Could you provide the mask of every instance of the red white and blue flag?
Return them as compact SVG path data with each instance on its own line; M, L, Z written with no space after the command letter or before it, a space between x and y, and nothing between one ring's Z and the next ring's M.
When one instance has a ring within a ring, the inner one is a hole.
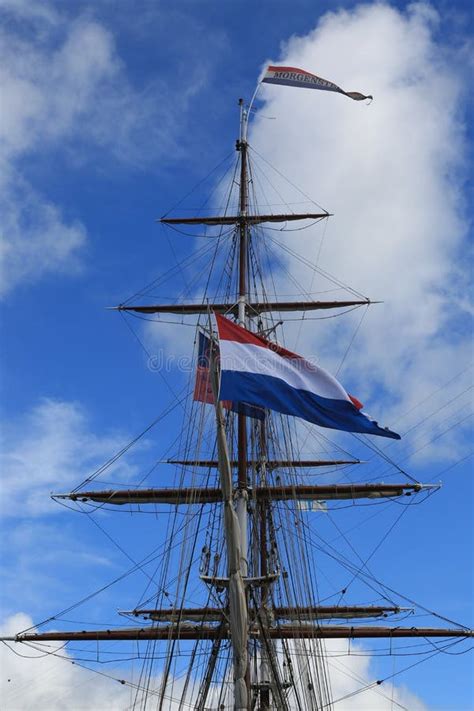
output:
M282 66L275 66L269 65L261 82L281 85L330 91L340 93L354 100L358 101L366 99L371 99L374 97L364 95L358 92L346 92L334 83L299 68Z
M301 418L323 427L346 431L383 436L395 439L401 439L398 434L380 426L360 410L362 406L357 399L350 396L336 379L326 371L301 357L241 327L220 315L216 314L220 353L220 381L219 400L237 402L241 401Z

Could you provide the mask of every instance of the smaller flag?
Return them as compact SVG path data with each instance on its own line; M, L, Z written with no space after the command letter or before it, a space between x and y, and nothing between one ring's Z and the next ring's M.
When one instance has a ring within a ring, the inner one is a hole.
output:
M210 363L210 340L199 331L198 338L198 353L196 373L195 384L193 400L211 404L215 403L209 369Z
M297 508L302 511L312 511L327 512L328 508L326 502L322 501L314 500L297 500Z
M366 99L374 99L371 95L364 95L358 92L346 92L334 83L299 68L274 66L270 65L267 69L266 73L261 82L281 85L324 90L340 93L354 100L358 101Z
M215 402L210 375L210 339L206 337L203 333L199 332L197 365L193 400L210 404L214 404ZM265 411L263 407L256 406L241 402L223 401L222 404L225 408L237 413L260 420L265 420ZM217 352L216 357L219 357Z

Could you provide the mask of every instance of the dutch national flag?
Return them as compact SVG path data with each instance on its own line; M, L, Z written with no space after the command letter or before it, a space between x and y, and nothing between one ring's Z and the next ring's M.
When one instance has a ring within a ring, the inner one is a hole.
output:
M349 396L339 382L325 370L308 362L303 358L237 325L226 318L216 314L219 338L221 374L219 399L236 402L242 401L304 419L323 427L400 439L398 434L380 426L360 410L361 405L356 399Z

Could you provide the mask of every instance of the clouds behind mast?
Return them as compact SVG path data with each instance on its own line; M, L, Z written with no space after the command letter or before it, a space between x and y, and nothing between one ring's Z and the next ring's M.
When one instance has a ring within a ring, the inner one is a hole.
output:
M310 34L289 39L274 63L305 68L346 87L373 93L375 100L370 106L357 105L342 96L282 87L262 87L260 97L265 101L251 128L250 141L264 157L336 216L330 219L319 265L373 299L383 299L385 304L371 307L341 375L363 397L401 414L468 364L470 339L460 325L465 318L467 273L465 258L467 226L463 193L466 170L463 113L466 86L461 64L463 49L447 48L437 41L438 15L428 4L414 4L403 13L382 3L326 14ZM351 334L341 332L342 318L304 329L300 349L319 354L328 367L338 368ZM316 260L321 235L310 229L277 237L308 259ZM295 278L310 291L310 275L293 260L290 265ZM345 321L354 329L359 319L359 315ZM276 116L276 121L266 121L258 115Z

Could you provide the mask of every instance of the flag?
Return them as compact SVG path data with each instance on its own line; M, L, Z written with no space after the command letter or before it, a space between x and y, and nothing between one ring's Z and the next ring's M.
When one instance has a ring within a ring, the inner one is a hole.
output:
M210 362L210 340L199 331L198 338L198 354L193 400L212 404L215 402L211 381L209 368Z
M206 337L203 333L199 332L197 365L193 400L210 404L214 404L215 402L210 375L210 339ZM244 402L234 402L229 400L222 403L224 407L240 414L264 421L265 415L264 407L250 405ZM218 359L218 354L215 355Z
M304 511L312 511L327 512L328 508L326 502L322 501L312 500L298 500L296 505L299 510Z
M365 99L373 99L371 95L366 96L358 92L346 92L334 83L317 76L299 68L274 66L269 65L261 82L282 85L323 90L336 92L358 101Z
M323 427L400 439L400 435L380 426L360 409L361 404L356 398L352 399L337 380L323 369L307 361L303 358L241 327L220 315L216 314L219 337L220 357L220 400L243 401L289 415L295 416Z

